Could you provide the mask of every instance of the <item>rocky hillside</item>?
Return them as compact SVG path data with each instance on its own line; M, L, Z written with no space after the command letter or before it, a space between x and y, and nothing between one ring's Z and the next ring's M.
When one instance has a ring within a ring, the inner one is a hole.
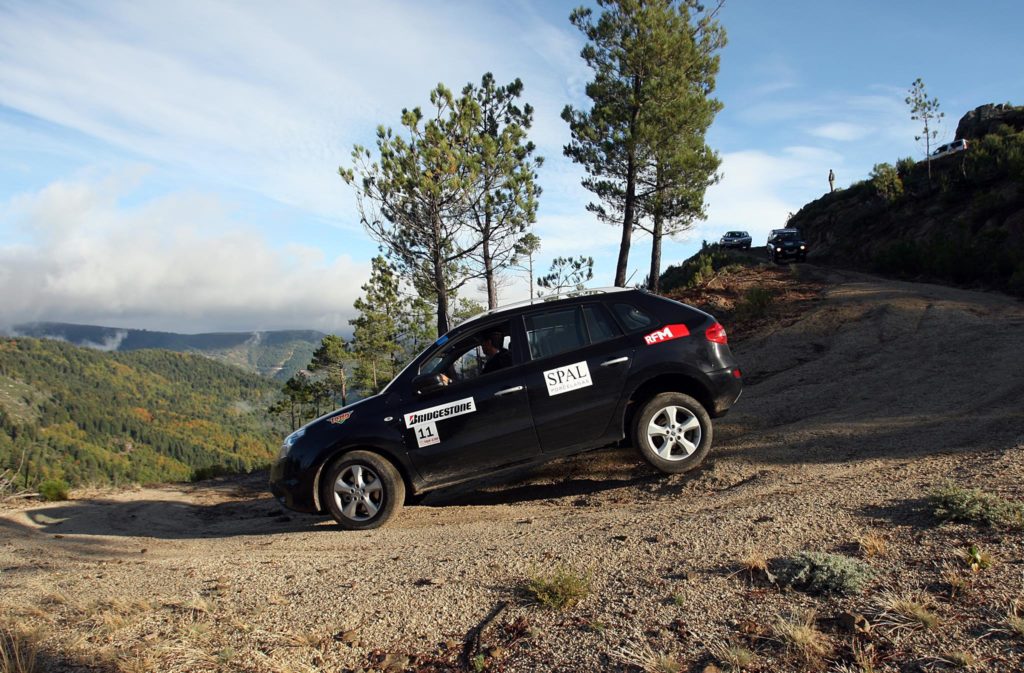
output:
M928 162L900 159L896 165L878 164L870 178L805 205L790 221L790 225L801 229L811 245L813 259L845 267L869 270L904 278L925 279L1024 293L1024 107L984 105L962 117L956 135L970 140L969 150L932 161L930 179Z

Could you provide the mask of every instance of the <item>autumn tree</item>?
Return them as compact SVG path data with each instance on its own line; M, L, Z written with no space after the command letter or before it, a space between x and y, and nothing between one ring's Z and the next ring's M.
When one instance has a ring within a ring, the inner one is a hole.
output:
M468 84L462 94L473 99L479 107L480 113L472 135L472 151L476 154L479 168L469 223L480 243L471 255L485 283L489 309L497 308L498 292L496 276L500 269L511 264L519 241L536 219L537 201L541 189L536 183L536 172L544 160L534 155L535 147L526 137L532 123L533 109L528 103L520 107L517 103L524 86L519 78L504 86L498 86L492 74L486 72L478 87Z
M569 123L572 139L563 152L585 168L587 175L582 184L599 199L587 207L602 220L622 227L614 285L625 286L632 232L644 214L659 216L651 229L658 241L652 253L652 267L660 265L660 243L667 221L682 227L702 213L702 207L693 208L698 191L702 205L704 190L718 167L703 142L706 130L721 104L710 98L719 63L715 52L725 44L724 31L714 18L721 3L708 12L694 0L597 0L602 12L596 20L591 9L582 7L573 11L569 19L588 39L580 54L595 73L585 90L592 103L588 111L566 106L561 116Z
M442 84L429 95L432 109L428 118L420 108L402 110L402 135L382 126L377 129L376 160L370 149L357 145L352 152L352 166L339 168L340 177L355 188L360 219L370 235L384 248L399 273L410 285L427 289L436 302L436 323L439 334L448 331L449 297L473 277L467 266L481 242L467 225L478 195L476 191L481 176L481 161L475 150L473 136L481 122L481 108L470 93L457 97Z
M921 135L915 136L915 141L925 141L927 163L929 182L931 182L931 153L930 142L938 137L938 130L934 127L944 116L943 112L939 111L939 100L935 97L929 98L922 78L917 78L912 84L904 101L910 108L912 121L923 122L923 131Z

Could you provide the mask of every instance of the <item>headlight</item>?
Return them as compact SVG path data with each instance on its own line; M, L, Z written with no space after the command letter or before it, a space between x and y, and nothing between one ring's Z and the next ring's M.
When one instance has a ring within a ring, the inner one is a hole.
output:
M306 429L303 427L287 436L284 440L278 455L279 459L284 457L299 438L301 438L305 433Z
M783 251L782 250L782 248L780 247L776 247L776 251L779 252Z
M800 248L801 250L805 250L806 246L805 245L801 245Z

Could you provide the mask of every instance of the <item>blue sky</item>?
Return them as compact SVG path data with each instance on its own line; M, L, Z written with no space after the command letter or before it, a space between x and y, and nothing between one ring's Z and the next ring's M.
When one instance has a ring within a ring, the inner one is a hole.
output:
M590 75L578 54L583 40L566 19L575 2L108 2L85 3L0 0L0 326L31 320L56 320L183 331L308 327L344 331L376 247L359 226L351 190L336 175L355 143L371 143L376 124L397 125L401 108L425 104L430 89L441 81L455 89L491 70L500 82L523 78L526 100L537 109L532 137L546 161L540 177L544 189L535 231L542 237L541 266L557 255L588 254L597 259L595 285L611 284L619 232L587 215L579 169L561 155L569 133L558 115L565 104L586 105L583 89ZM903 100L912 79L921 76L946 113L939 140L951 140L960 115L984 102L1021 102L1024 2L995 2L858 2L728 0L720 15L729 35L716 94L725 104L708 137L723 158L723 180L708 192L709 219L664 248L664 264L678 262L728 229L748 229L759 242L791 212L823 193L830 167L841 186L863 178L875 163L923 154ZM638 236L629 261L638 281L646 274L650 241ZM526 280L514 276L502 292L506 302L526 296Z

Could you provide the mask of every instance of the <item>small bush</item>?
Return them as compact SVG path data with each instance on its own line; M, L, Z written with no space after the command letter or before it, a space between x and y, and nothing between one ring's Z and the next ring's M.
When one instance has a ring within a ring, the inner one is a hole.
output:
M197 482L236 474L236 471L225 465L221 464L216 464L194 469L190 479L191 482Z
M745 291L742 299L738 304L736 309L737 315L749 318L759 318L765 316L774 298L773 293L768 288L760 287L752 287Z
M1005 528L1024 528L1024 504L1010 501L979 489L967 489L950 484L929 494L929 500L932 505L934 515L940 519L958 521Z
M904 189L903 183L896 168L887 163L883 163L874 165L870 175L870 182L876 193L887 201L892 202L902 196Z
M891 634L896 635L904 632L925 629L934 629L938 624L938 618L932 610L932 602L926 593L921 592L916 594L906 593L898 593L887 591L876 597L875 603L878 608L876 623Z
M536 575L529 580L525 587L526 594L534 601L545 608L559 610L571 608L588 595L590 590L588 579L565 568L559 568L549 575Z
M41 497L47 501L63 501L68 499L69 493L69 486L64 480L58 479L51 479L42 482L38 488Z
M781 620L777 622L774 629L777 639L785 645L789 651L794 653L807 664L811 664L820 660L831 651L831 647L827 637L815 627L815 611L809 611L790 620Z
M896 169L898 176L902 179L910 175L916 165L916 161L911 157L906 157L898 160L896 164Z
M850 594L860 593L873 578L873 571L867 564L857 559L841 555L817 552L802 552L793 557L781 560L778 564L776 575L783 586L790 586L811 593L827 593Z

